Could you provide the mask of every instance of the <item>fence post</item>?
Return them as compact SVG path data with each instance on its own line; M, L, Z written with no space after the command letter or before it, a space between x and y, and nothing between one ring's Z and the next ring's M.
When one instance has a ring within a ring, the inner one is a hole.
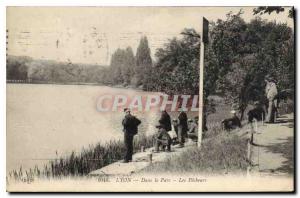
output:
M250 175L251 167L251 149L250 136L247 140L247 159L248 163L247 170L247 177L251 176Z
M251 145L253 141L253 135L255 131L256 130L257 130L257 122L255 119L256 126L255 124L256 129L255 130L252 122L251 125L250 123L251 129L249 135L247 139L247 159L248 163L247 170L247 177L251 176L250 175L251 170L252 166L252 158L251 160L252 156L251 157L252 149L252 145Z
M255 125L255 131L253 132L258 132L258 123L256 119L254 119Z

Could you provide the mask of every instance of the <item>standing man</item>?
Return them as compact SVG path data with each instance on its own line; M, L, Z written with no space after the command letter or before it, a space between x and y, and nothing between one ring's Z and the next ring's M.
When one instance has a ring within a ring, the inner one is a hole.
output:
M187 114L183 111L181 111L178 117L178 139L180 146L180 147L184 147L185 139L185 138L187 135L188 128L187 119Z
M133 147L133 142L134 134L135 136L138 132L138 126L141 122L141 121L131 114L130 110L129 108L125 108L124 111L125 113L125 117L122 122L124 135L124 141L126 149L126 152L123 163L127 163L131 161L132 161Z
M159 120L159 123L167 132L172 130L172 127L170 115L168 114L166 110L163 110L161 114L161 116Z
M268 76L265 77L266 86L265 93L268 100L268 107L267 112L266 123L274 123L275 121L276 103L277 105L276 97L278 93L277 88L275 82L275 81L272 77Z

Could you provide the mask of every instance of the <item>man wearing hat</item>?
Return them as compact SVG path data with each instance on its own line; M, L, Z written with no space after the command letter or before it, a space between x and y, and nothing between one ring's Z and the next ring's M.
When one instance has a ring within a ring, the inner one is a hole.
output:
M124 111L125 112L125 116L122 122L124 135L124 139L126 150L126 152L123 163L127 163L131 161L132 161L133 147L133 142L134 134L135 136L138 132L138 126L141 122L141 121L131 114L130 110L129 108L125 108Z
M267 112L266 123L274 123L275 119L276 105L277 104L276 97L278 93L274 78L269 75L268 74L265 78L266 85L265 92L266 96L268 100L268 107Z
M188 128L187 119L188 121L187 116L187 114L183 111L182 110L179 114L178 119L178 140L180 145L178 146L180 147L184 147L185 139L185 138L187 135Z
M161 116L159 120L159 123L163 126L164 126L167 132L172 130L172 127L170 115L168 114L166 110L163 110L161 114Z
M162 146L164 150L165 147L167 147L167 151L170 152L171 150L171 145L172 141L170 136L163 125L161 124L157 125L156 128L158 128L158 132L155 139L156 140L155 145L155 152L159 152L159 147Z

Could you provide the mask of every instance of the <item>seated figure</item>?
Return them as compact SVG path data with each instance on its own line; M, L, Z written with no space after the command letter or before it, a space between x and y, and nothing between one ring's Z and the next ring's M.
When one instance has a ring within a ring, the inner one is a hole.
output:
M159 125L155 127L159 129L158 130L157 134L155 138L155 152L159 152L160 148L161 147L162 147L164 151L166 147L167 149L167 151L171 151L171 145L172 141L170 136L166 130L165 127L160 124L161 125Z
M239 128L243 127L241 125L240 119L237 117L236 112L237 111L232 110L231 113L232 114L234 115L231 118L225 119L222 121L222 128L227 131L229 131L235 129L239 127Z
M189 124L188 128L189 128L187 135L189 136L187 137L193 140L193 141L197 141L198 139L198 116L196 116L194 120L190 119L188 120Z

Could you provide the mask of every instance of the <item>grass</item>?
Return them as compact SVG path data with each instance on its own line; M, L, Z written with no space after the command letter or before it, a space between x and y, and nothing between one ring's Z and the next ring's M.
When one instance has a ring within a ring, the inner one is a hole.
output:
M12 179L16 181L29 181L35 178L59 178L69 176L73 177L86 175L90 172L122 159L125 153L125 147L123 141L119 140L117 141L111 141L107 143L103 144L99 143L93 146L91 144L88 149L84 149L78 154L72 152L69 156L51 161L47 164L45 164L43 168L38 168L36 165L34 168L27 170L23 170L21 166L19 170L14 170L8 173L8 180ZM153 146L153 136L138 135L134 140L134 152L136 152L143 146L146 148Z
M195 147L188 150L182 153L181 155L170 158L163 162L153 164L145 169L143 172L164 173L170 173L174 172L179 173L202 173L211 175L216 174L232 172L244 172L248 165L246 158L247 150L246 143L246 139L233 134L232 135L220 130L220 129L216 127L210 130L211 134L205 139L203 141L201 149Z

